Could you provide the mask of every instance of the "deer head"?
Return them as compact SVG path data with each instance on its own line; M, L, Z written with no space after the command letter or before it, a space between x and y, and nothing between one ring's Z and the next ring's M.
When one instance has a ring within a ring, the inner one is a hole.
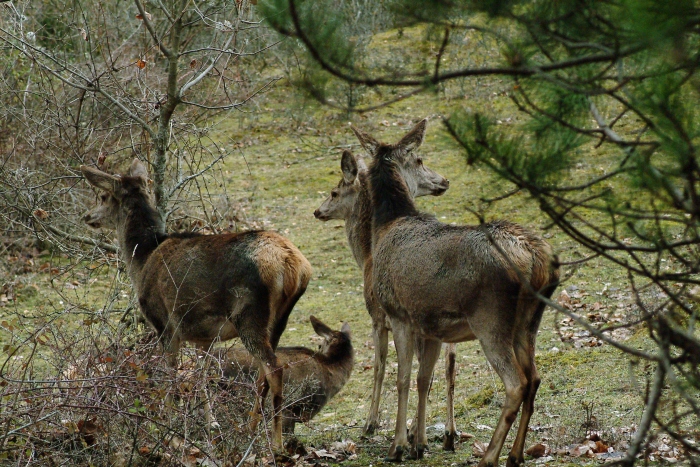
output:
M361 156L354 156L349 150L345 150L342 155L341 160L341 169L343 176L337 186L333 189L328 197L314 213L315 217L320 220L325 221L332 219L345 219L350 215L357 200L358 194L362 188L360 183L359 176L360 172L366 172L367 168Z
M351 127L363 147L372 158L376 158L381 151L383 157L389 157L395 162L413 198L429 195L440 196L449 188L449 180L425 166L423 162L423 158L417 151L423 143L427 126L427 119L424 119L414 126L398 143L392 144L380 143L370 135L355 127Z
M321 342L319 352L323 354L328 355L334 347L350 341L351 339L351 333L349 324L347 322L343 323L340 331L335 331L326 325L314 316L310 316L310 321L317 335L323 338L323 341Z
M417 150L423 142L427 125L427 120L422 120L397 143L393 145L382 144L368 134L353 126L352 128L364 149L374 158L381 147L391 147L391 156L396 162L400 172L413 198L427 195L440 196L449 188L449 181L444 177L424 165L422 156L418 154ZM367 167L362 156L353 156L350 151L346 150L342 154L341 161L342 179L322 204L314 213L315 217L320 220L325 221L332 219L347 219L352 211L362 188L360 178L361 174L367 172Z
M83 216L83 220L91 227L97 229L102 227L118 229L126 220L127 214L133 210L134 202L140 202L153 208L153 200L148 188L148 174L144 164L135 158L127 173L122 175L112 175L88 166L81 166L80 169L89 184L100 190L98 205L89 211Z

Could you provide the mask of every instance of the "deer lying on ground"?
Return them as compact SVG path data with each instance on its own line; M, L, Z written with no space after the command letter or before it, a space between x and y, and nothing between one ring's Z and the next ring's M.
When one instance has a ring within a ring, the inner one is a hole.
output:
M310 320L314 330L323 340L319 350L315 351L302 347L279 347L276 351L278 363L285 368L283 375L286 405L282 412L284 433L294 434L295 423L306 423L319 413L324 406L342 389L350 377L354 363L354 353L349 325L345 322L339 331L334 331L312 315ZM258 373L258 365L249 353L243 348L218 349L215 354L222 363L223 376L230 381L244 382Z
M409 458L422 458L426 446L425 415L429 384L442 342L459 342L478 339L489 362L504 383L506 398L498 424L479 467L495 466L508 432L522 405L519 429L507 462L508 467L522 465L524 443L540 380L535 363L535 340L545 305L535 294L550 297L558 284L559 266L550 246L543 239L520 226L506 221L498 221L476 226L454 226L441 223L434 218L417 210L399 166L423 141L423 132L412 130L399 143L392 145L377 142L368 135L362 136L370 141L372 161L369 170L369 180L372 218L372 284L376 298L389 317L398 356L398 406L394 440L386 459L399 462L409 446L406 431L406 413L414 346L419 360L417 387L419 396L415 436L410 447Z
M366 307L372 319L372 334L375 352L373 388L369 413L364 429L366 435L373 434L379 425L379 406L386 365L388 346L388 319L373 295L371 282L372 272L371 241L371 212L367 168L361 155L354 157L351 152L346 150L341 156L341 169L343 176L338 184L314 214L318 220L344 219L348 244L359 267L363 270ZM414 152L409 155L400 162L399 167L413 197L431 195L440 196L449 188L449 182L443 177L425 166L421 157ZM455 351L454 344L449 344L446 349L447 417L443 446L444 450L453 450L456 436L456 426L454 420L454 409ZM373 140L357 129L353 128L358 138L367 151L371 153ZM422 120L413 130L425 132L428 121Z
M93 228L107 227L116 228L120 249L120 255L126 266L139 300L142 313L158 334L170 365L176 368L181 342L192 342L201 349L207 349L216 341L240 337L244 346L265 369L258 381L259 396L256 400L256 407L268 390L272 391L275 414L273 421L273 444L276 449L282 447L282 427L280 413L282 406L282 368L275 355L275 350L293 307L306 289L312 272L309 262L290 241L274 232L258 231L219 235L166 234L164 223L156 209L148 187L148 176L145 166L136 158L124 175L111 175L91 167L81 166L81 171L89 183L102 191L100 204L84 215L84 221ZM208 398L205 397L204 411L207 423L215 427ZM258 413L254 411L252 425L257 425Z

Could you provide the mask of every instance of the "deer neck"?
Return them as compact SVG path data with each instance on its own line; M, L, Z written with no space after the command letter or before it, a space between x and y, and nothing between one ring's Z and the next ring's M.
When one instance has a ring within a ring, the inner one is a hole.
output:
M365 172L359 174L360 188L358 192L356 201L349 216L345 221L345 228L348 241L354 257L359 267L362 269L366 261L371 255L372 221L372 216L371 203L368 178Z
M120 255L126 266L133 283L136 287L139 282L141 272L146 261L151 254L165 238L165 226L159 213L149 202L136 202L129 206L123 219L119 224L118 233L118 239L120 247Z
M372 236L375 240L383 228L398 218L409 216L415 216L419 214L406 184L401 177L394 161L380 156L376 158L369 172L372 216Z

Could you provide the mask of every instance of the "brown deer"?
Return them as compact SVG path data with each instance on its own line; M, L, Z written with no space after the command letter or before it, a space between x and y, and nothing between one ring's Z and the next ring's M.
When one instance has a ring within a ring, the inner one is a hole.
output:
M343 176L338 184L314 214L318 220L344 219L348 244L359 267L363 270L366 307L372 319L372 334L375 352L373 388L369 413L364 429L366 435L373 434L379 424L379 406L386 365L388 346L388 325L386 315L377 302L372 292L371 279L372 274L371 247L371 212L367 168L361 156L353 156L351 152L346 150L341 156L341 169ZM399 167L405 180L409 180L408 186L413 187L411 194L415 197L429 195L440 196L450 187L448 180L424 166L422 158L414 151L400 162ZM454 407L455 351L454 344L449 344L446 349L447 420L443 444L444 450L453 450L456 436L456 428L454 420ZM372 152L376 141L359 130L353 127L358 138L368 152ZM413 130L425 132L428 121L422 120Z
M314 330L323 340L317 352L304 347L279 347L276 351L278 363L285 368L283 381L285 390L284 395L286 404L282 412L284 433L294 434L295 423L306 423L319 413L324 406L342 389L350 377L354 364L354 352L351 340L350 326L345 322L339 331L334 331L312 315L310 320ZM247 350L240 348L220 349L217 355L222 363L223 376L230 381L244 382L258 373L258 365Z
M176 367L182 341L191 342L201 349L207 349L216 341L240 337L243 344L265 370L258 383L261 398L272 390L275 415L273 422L273 447L282 447L282 427L280 413L282 406L282 369L274 353L292 309L307 287L312 270L308 261L290 241L274 232L260 231L216 235L166 234L164 223L156 209L148 187L148 175L145 166L135 158L128 172L122 175L113 175L82 165L81 171L89 183L102 191L99 205L84 215L84 221L93 228L107 227L116 229L120 252L138 297L141 311L157 333L171 366ZM206 395L204 409L207 423L216 427ZM252 425L257 425L258 415L254 411Z
M426 446L425 415L429 384L442 342L459 342L478 339L489 362L504 383L506 398L499 421L480 466L495 466L508 432L522 405L522 410L518 432L507 462L508 467L522 465L524 443L540 380L535 363L535 340L545 305L535 294L550 297L558 284L559 266L550 246L543 239L520 226L506 221L498 221L476 226L454 226L444 224L416 209L409 187L403 177L399 166L423 140L423 132L412 131L396 144L373 144L369 178L372 218L372 283L376 298L389 317L398 356L396 435L386 459L399 462L409 445L405 427L411 365L415 347L419 361L417 384L419 398L415 420L416 432L408 456L421 459Z

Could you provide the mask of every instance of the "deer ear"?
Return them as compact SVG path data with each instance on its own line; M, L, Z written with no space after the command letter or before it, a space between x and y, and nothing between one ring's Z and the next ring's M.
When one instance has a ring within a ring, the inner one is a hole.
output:
M378 141L368 134L362 131L355 126L351 125L351 127L363 148L367 151L369 155L373 157L375 156L380 145Z
M423 119L417 124L401 139L397 145L406 151L407 153L420 147L424 140L427 127L427 119Z
M147 182L148 178L148 174L147 170L145 166L138 158L134 158L134 159L129 169L129 176L143 179L144 182Z
M344 334L349 338L351 338L351 329L349 323L345 322L344 322L341 328L340 332Z
M322 337L331 337L333 334L333 330L319 320L315 316L310 316L310 320L316 334Z
M106 173L94 168L82 165L81 164L80 169L83 175L90 185L108 192L113 195L117 193L121 183L120 178Z
M358 166L355 158L349 150L345 150L342 155L341 160L341 167L343 175L344 181L349 184L354 182L357 176L358 172Z

